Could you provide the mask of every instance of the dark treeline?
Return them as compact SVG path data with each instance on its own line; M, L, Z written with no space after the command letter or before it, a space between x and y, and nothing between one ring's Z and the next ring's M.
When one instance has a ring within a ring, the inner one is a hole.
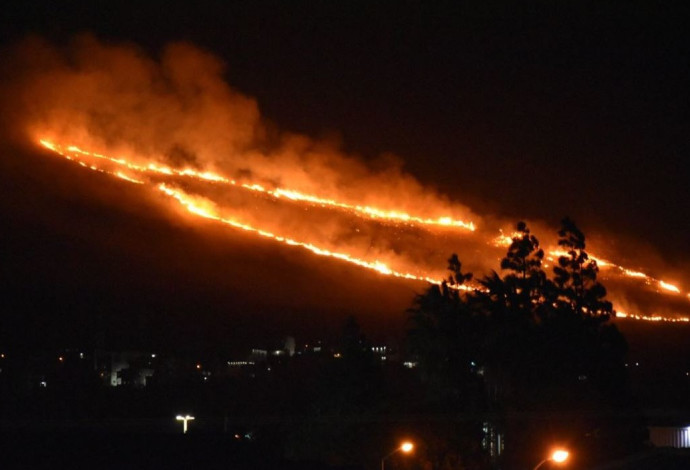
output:
M565 218L558 233L558 243L564 254L559 257L550 277L544 267L544 252L524 222L518 223L511 243L500 265L501 273L494 272L478 280L479 289L465 289L473 275L463 273L460 260L454 254L449 260L450 276L441 286L432 286L416 299L410 311L409 346L419 360L421 376L427 384L431 402L440 408L469 412L483 411L487 420L505 434L505 445L498 460L527 463L556 444L570 447L579 462L591 462L636 450L645 439L645 432L631 394L625 366L627 343L620 331L609 321L614 315L612 304L606 300L606 288L597 280L598 264L587 256L584 235L570 219ZM455 433L473 436L472 427L478 428L482 423L465 423L465 429L454 429Z

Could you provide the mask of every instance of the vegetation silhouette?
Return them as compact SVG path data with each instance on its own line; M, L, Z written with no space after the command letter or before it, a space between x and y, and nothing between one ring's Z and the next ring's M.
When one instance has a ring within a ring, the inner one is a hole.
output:
M478 280L478 289L463 290L459 288L472 279L472 274L462 272L460 259L454 254L448 259L450 275L440 286L431 286L422 294L417 296L408 312L409 328L407 336L409 350L417 358L421 378L426 385L429 410L445 409L449 413L460 413L477 427L496 429L507 436L504 444L494 443L494 464L500 464L499 453L512 462L529 461L539 450L533 444L560 436L574 447L585 446L590 460L596 460L608 455L625 453L640 446L645 436L630 391L625 368L626 340L611 320L615 315L611 302L606 300L606 288L597 280L598 266L587 254L584 235L572 220L565 217L558 232L558 244L562 252L550 277L544 269L544 251L525 223L519 222L505 257L500 262L501 273L494 271ZM491 447L485 432L481 438L486 449Z

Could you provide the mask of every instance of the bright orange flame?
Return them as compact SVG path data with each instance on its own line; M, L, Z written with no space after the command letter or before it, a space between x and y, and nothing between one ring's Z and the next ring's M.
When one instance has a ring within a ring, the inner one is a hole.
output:
M646 279L648 277L645 273L637 271L635 271L627 269L623 269L624 274L629 277Z
M308 243L277 235L268 231L262 230L235 220L222 217L218 212L215 204L204 198L192 196L179 189L174 189L162 183L157 186L160 191L176 200L191 213L201 217L214 220L230 226L260 235L291 246L298 246L321 256L327 256L351 263L361 267L394 277L411 280L424 281L434 284L441 284L441 280L425 276L419 276L409 273L393 270L384 263L378 260L371 262L357 258L345 253L334 252ZM211 176L207 173L198 173L193 170L185 170L179 171L163 167L151 165L144 167L129 163L122 159L114 159L98 154L90 153L71 145L67 150L76 153L104 159L125 166L129 169L137 171L152 171L169 175L182 175L197 176L207 180L220 181L219 177ZM93 166L86 165L63 152L62 147L46 140L39 141L45 147L92 170L120 177L117 173L110 172ZM259 185L242 185L242 187L262 192L269 192ZM458 289L471 290L469 286L461 285ZM128 181L139 183L139 181L128 178L122 178ZM224 180L234 185L234 181Z
M663 289L676 293L680 294L680 289L674 285L665 282L661 280L659 280L659 286Z
M345 253L335 252L318 247L312 244L277 235L271 232L259 229L232 219L222 217L218 212L213 203L203 198L188 195L184 191L172 188L164 184L159 184L158 189L176 200L191 213L205 218L214 220L233 227L239 229L257 234L291 246L298 246L320 256L326 256L345 261L370 270L376 271L382 274L404 279L424 281L434 284L441 284L441 280L423 276L419 276L409 273L393 270L384 263L377 260L371 262L357 258ZM472 289L464 285L459 287L464 290Z
M401 211L380 209L368 206L353 205L284 188L269 190L258 184L240 183L212 172L202 172L189 168L180 170L153 163L139 165L121 158L112 158L105 155L86 151L74 146L64 147L42 138L39 143L46 148L83 167L91 170L110 175L135 184L147 184L147 182L133 177L123 171L111 171L83 162L80 158L89 157L103 160L139 174L153 173L160 176L182 176L210 182L225 184L268 195L278 199L282 198L344 210L359 216L396 222L416 223L421 225L457 227L473 231L477 228L473 223L456 220L449 217L428 218L410 215ZM332 251L307 242L281 236L236 220L222 216L214 203L208 199L190 195L179 189L162 183L156 186L158 190L175 200L192 214L219 222L291 246L298 246L320 256L335 258L381 274L409 280L422 281L439 285L442 280L426 276L395 270L379 260L369 261L341 252ZM649 285L655 283L664 291L680 294L680 289L676 286L654 278L642 272L632 270L591 255L591 259L595 260L599 266L618 270L621 275L642 280ZM616 317L652 321L689 322L688 318L671 318L652 315L648 316L632 315L617 310ZM506 236L502 233L490 242L496 246L508 246L517 233ZM547 253L552 257L568 256L564 250L551 250ZM468 291L478 288L462 285L452 287ZM685 295L690 299L690 293Z
M625 318L629 319L656 322L684 323L690 323L690 318L686 317L670 318L670 317L655 315L640 315L630 314L617 310L616 311L616 318Z
M116 172L115 175L116 176L126 181L131 182L137 184L144 184L144 182L133 178L121 172Z
M356 205L317 196L302 193L298 191L284 188L278 188L270 190L258 184L238 183L234 180L212 172L200 172L189 168L180 170L152 163L145 166L135 164L124 159L112 158L102 154L87 151L73 145L66 146L66 151L84 156L106 160L117 165L123 166L130 170L143 173L150 172L171 176L183 176L241 187L248 190L264 193L278 199L285 198L295 201L304 202L345 210L362 217L398 222L437 226L454 227L475 231L476 227L474 223L454 219L448 216L444 216L436 218L428 218L412 215L402 211L392 210L386 210L369 206ZM44 139L39 139L40 144L49 149L63 156L69 158L61 146ZM127 180L127 177L118 173L117 176ZM132 182L139 182L137 179Z
M664 291L680 294L681 290L676 286L655 278L639 271L635 271L596 256L590 253L589 258L595 261L599 267L616 269L621 274L627 277L640 279L649 285L656 284ZM494 246L509 246L512 242L513 238L520 235L514 232L511 236L507 236L502 233L492 241ZM549 256L548 260L554 260L560 257L566 257L570 255L567 251L558 249L552 249L547 252ZM687 295L690 299L690 294Z

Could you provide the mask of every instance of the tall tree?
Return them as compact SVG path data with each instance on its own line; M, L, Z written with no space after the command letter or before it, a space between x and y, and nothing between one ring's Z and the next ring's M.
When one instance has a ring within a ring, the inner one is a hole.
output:
M519 221L516 226L516 233L513 237L505 257L501 262L501 269L508 272L501 280L503 285L498 282L497 275L486 279L485 285L489 290L496 289L504 296L505 306L513 315L518 315L529 321L543 314L543 307L551 297L551 285L542 267L544 252L540 246L539 241L530 231L525 222Z
M474 373L478 358L480 337L478 333L478 327L481 320L472 308L464 284L472 278L471 273L462 273L462 264L454 253L448 261L450 274L448 279L439 286L433 285L423 294L416 297L412 308L408 310L411 327L408 332L408 343L410 350L418 359L420 368L425 380L432 385L431 389L437 401L455 400L467 405L476 401L477 379Z
M625 400L626 375L624 365L627 346L625 339L615 325L609 324L609 319L615 314L611 302L606 299L606 289L597 279L599 270L596 260L591 259L586 251L585 236L571 219L566 217L561 222L558 244L566 252L558 259L558 266L554 267L554 282L558 289L557 303L560 316L574 318L569 323L568 331L574 331L581 335L577 366L582 373L591 378L603 394L611 400ZM573 328L573 321L577 322L578 328Z
M544 253L537 238L531 233L525 222L517 222L515 234L505 256L501 261L502 274L494 272L479 281L483 288L474 295L474 307L483 311L488 320L483 340L483 351L482 364L485 369L485 381L489 396L497 406L505 406L531 395L530 385L543 381L544 357L540 347L539 326L544 318L549 316L553 297L553 285L542 268Z
M420 368L434 390L449 390L461 394L468 389L468 384L482 384L486 403L495 413L503 410L532 411L543 417L551 416L547 410L601 409L610 412L612 406L623 405L626 385L624 364L625 340L615 326L607 323L613 314L611 303L605 299L606 289L597 281L598 265L585 252L585 236L571 220L565 218L559 231L559 245L564 251L550 280L542 266L544 253L537 239L522 221L515 226L517 231L500 265L502 270L479 280L481 288L468 292L461 289L472 278L462 272L460 260L454 254L449 261L450 277L441 286L432 286L415 300L414 306L409 310L412 327L409 332L410 343L420 360ZM594 424L590 415L576 413L571 421L554 419L553 425L569 436L593 435L594 426L607 426L616 433L610 434L622 442L629 437L636 444L634 412L629 420L613 419L613 412L597 418L600 423ZM533 442L541 431L541 424L528 432L524 423L506 419L505 423L517 432L509 438L516 442L511 451L518 454L523 447L517 441Z
M611 302L605 300L606 290L604 286L596 280L599 270L596 260L590 259L586 251L585 236L570 218L566 217L562 220L559 234L558 245L566 252L558 258L558 266L554 267L554 281L558 289L558 297L557 301L560 306L568 308L575 314L605 321L609 319L613 313L613 308Z

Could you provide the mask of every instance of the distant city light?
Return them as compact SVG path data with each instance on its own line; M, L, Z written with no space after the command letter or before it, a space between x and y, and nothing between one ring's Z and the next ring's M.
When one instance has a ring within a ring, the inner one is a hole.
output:
M569 452L564 450L556 450L552 455L551 459L557 463L561 463L568 459L569 455Z
M398 452L402 452L408 455L414 448L414 444L409 441L404 441L401 445L390 452L381 458L381 470L385 470L385 461L390 457Z
M256 363L252 361L228 361L227 364L228 366L233 367L237 367L250 365L254 365Z
M183 415L177 415L176 418L177 421L182 421L183 423L183 434L186 434L188 430L188 421L196 419L193 416L189 415L181 416Z

